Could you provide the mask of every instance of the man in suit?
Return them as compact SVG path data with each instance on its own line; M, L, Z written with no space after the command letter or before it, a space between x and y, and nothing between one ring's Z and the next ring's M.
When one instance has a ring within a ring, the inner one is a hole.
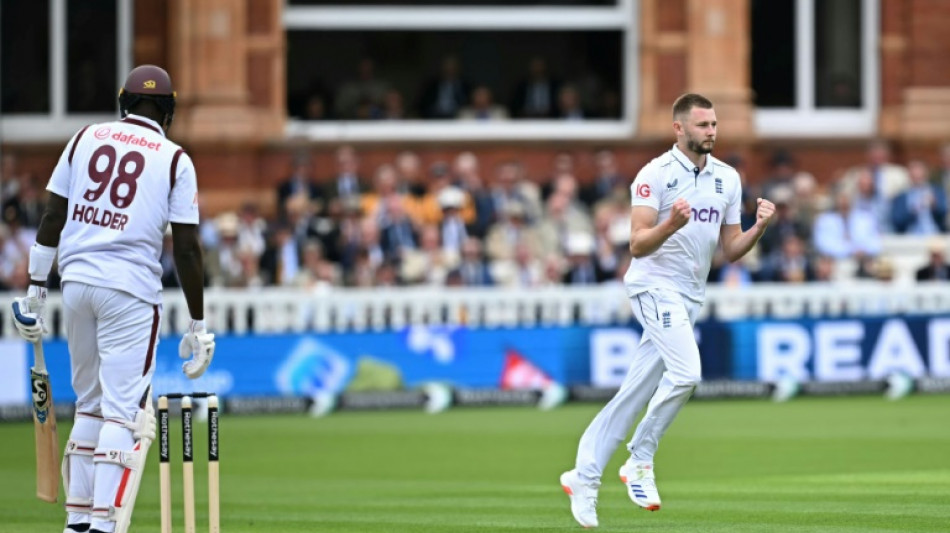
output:
M950 265L946 262L945 251L947 248L947 243L945 239L939 238L935 238L930 243L928 247L929 253L929 261L927 265L919 269L916 273L916 281L930 281L941 280L945 281L950 279Z
M313 178L312 169L312 165L309 153L302 152L294 156L292 164L292 171L289 177L278 185L278 205L279 215L281 219L286 218L286 203L289 198L298 194L303 194L312 201L319 199L321 195L321 191L320 187Z

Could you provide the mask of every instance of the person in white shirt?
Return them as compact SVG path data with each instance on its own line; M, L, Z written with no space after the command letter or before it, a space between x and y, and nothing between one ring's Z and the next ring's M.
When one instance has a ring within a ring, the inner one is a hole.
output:
M561 485L570 497L572 516L584 527L597 527L596 503L604 467L644 406L648 408L628 446L631 456L619 471L634 504L655 512L661 504L654 479L653 460L660 440L701 379L700 358L693 327L705 295L705 283L717 246L721 244L725 258L734 262L750 251L765 231L775 211L773 203L759 197L755 224L743 233L740 226L741 183L736 170L710 155L716 139L717 121L712 102L699 94L684 94L673 105L673 129L678 140L671 150L648 163L640 172L631 186L632 196L630 250L633 258L623 281L635 316L643 329L641 343L619 391L591 422L580 440L574 469L561 474Z
M185 375L193 380L202 375L214 357L214 335L206 331L203 319L203 260L199 234L197 183L193 163L184 151L165 136L174 114L176 96L168 72L154 65L141 65L130 72L118 97L122 120L86 126L68 142L48 183L49 199L29 259L30 286L26 298L17 298L13 305L15 326L22 337L35 344L42 341L47 278L58 252L59 271L63 284L64 320L72 371L72 385L77 395L75 421L64 454L63 465L68 531L110 532L127 528L149 446L155 435L155 419L151 403L151 387L161 315L162 294L160 257L165 229L171 223L175 264L192 320L179 346Z

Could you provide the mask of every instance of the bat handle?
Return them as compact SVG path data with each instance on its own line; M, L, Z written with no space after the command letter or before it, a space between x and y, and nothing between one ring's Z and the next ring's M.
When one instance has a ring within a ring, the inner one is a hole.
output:
M33 343L34 353L34 365L37 371L46 371L46 366L42 339Z

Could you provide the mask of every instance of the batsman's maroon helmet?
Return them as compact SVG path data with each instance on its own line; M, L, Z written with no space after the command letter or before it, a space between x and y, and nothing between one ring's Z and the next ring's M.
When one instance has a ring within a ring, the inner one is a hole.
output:
M176 93L173 88L170 77L166 71L158 66L146 64L134 68L127 77L124 86L120 89L118 99L121 116L125 117L134 106L142 99L152 100L166 116L165 125L170 126L175 111Z

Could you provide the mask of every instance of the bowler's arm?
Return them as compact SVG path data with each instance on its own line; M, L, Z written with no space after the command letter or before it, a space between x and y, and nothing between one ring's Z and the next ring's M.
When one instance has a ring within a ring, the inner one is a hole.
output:
M720 231L720 240L725 258L731 262L737 261L749 252L755 245L764 233L771 219L774 215L775 206L767 200L758 197L757 204L756 221L753 226L743 233L739 224L723 224Z
M665 241L676 232L677 228L670 223L672 219L668 219L662 223L657 224L658 216L658 211L652 207L644 206L633 206L631 212L631 231L629 245L630 253L636 258L641 258L650 255L660 248Z

